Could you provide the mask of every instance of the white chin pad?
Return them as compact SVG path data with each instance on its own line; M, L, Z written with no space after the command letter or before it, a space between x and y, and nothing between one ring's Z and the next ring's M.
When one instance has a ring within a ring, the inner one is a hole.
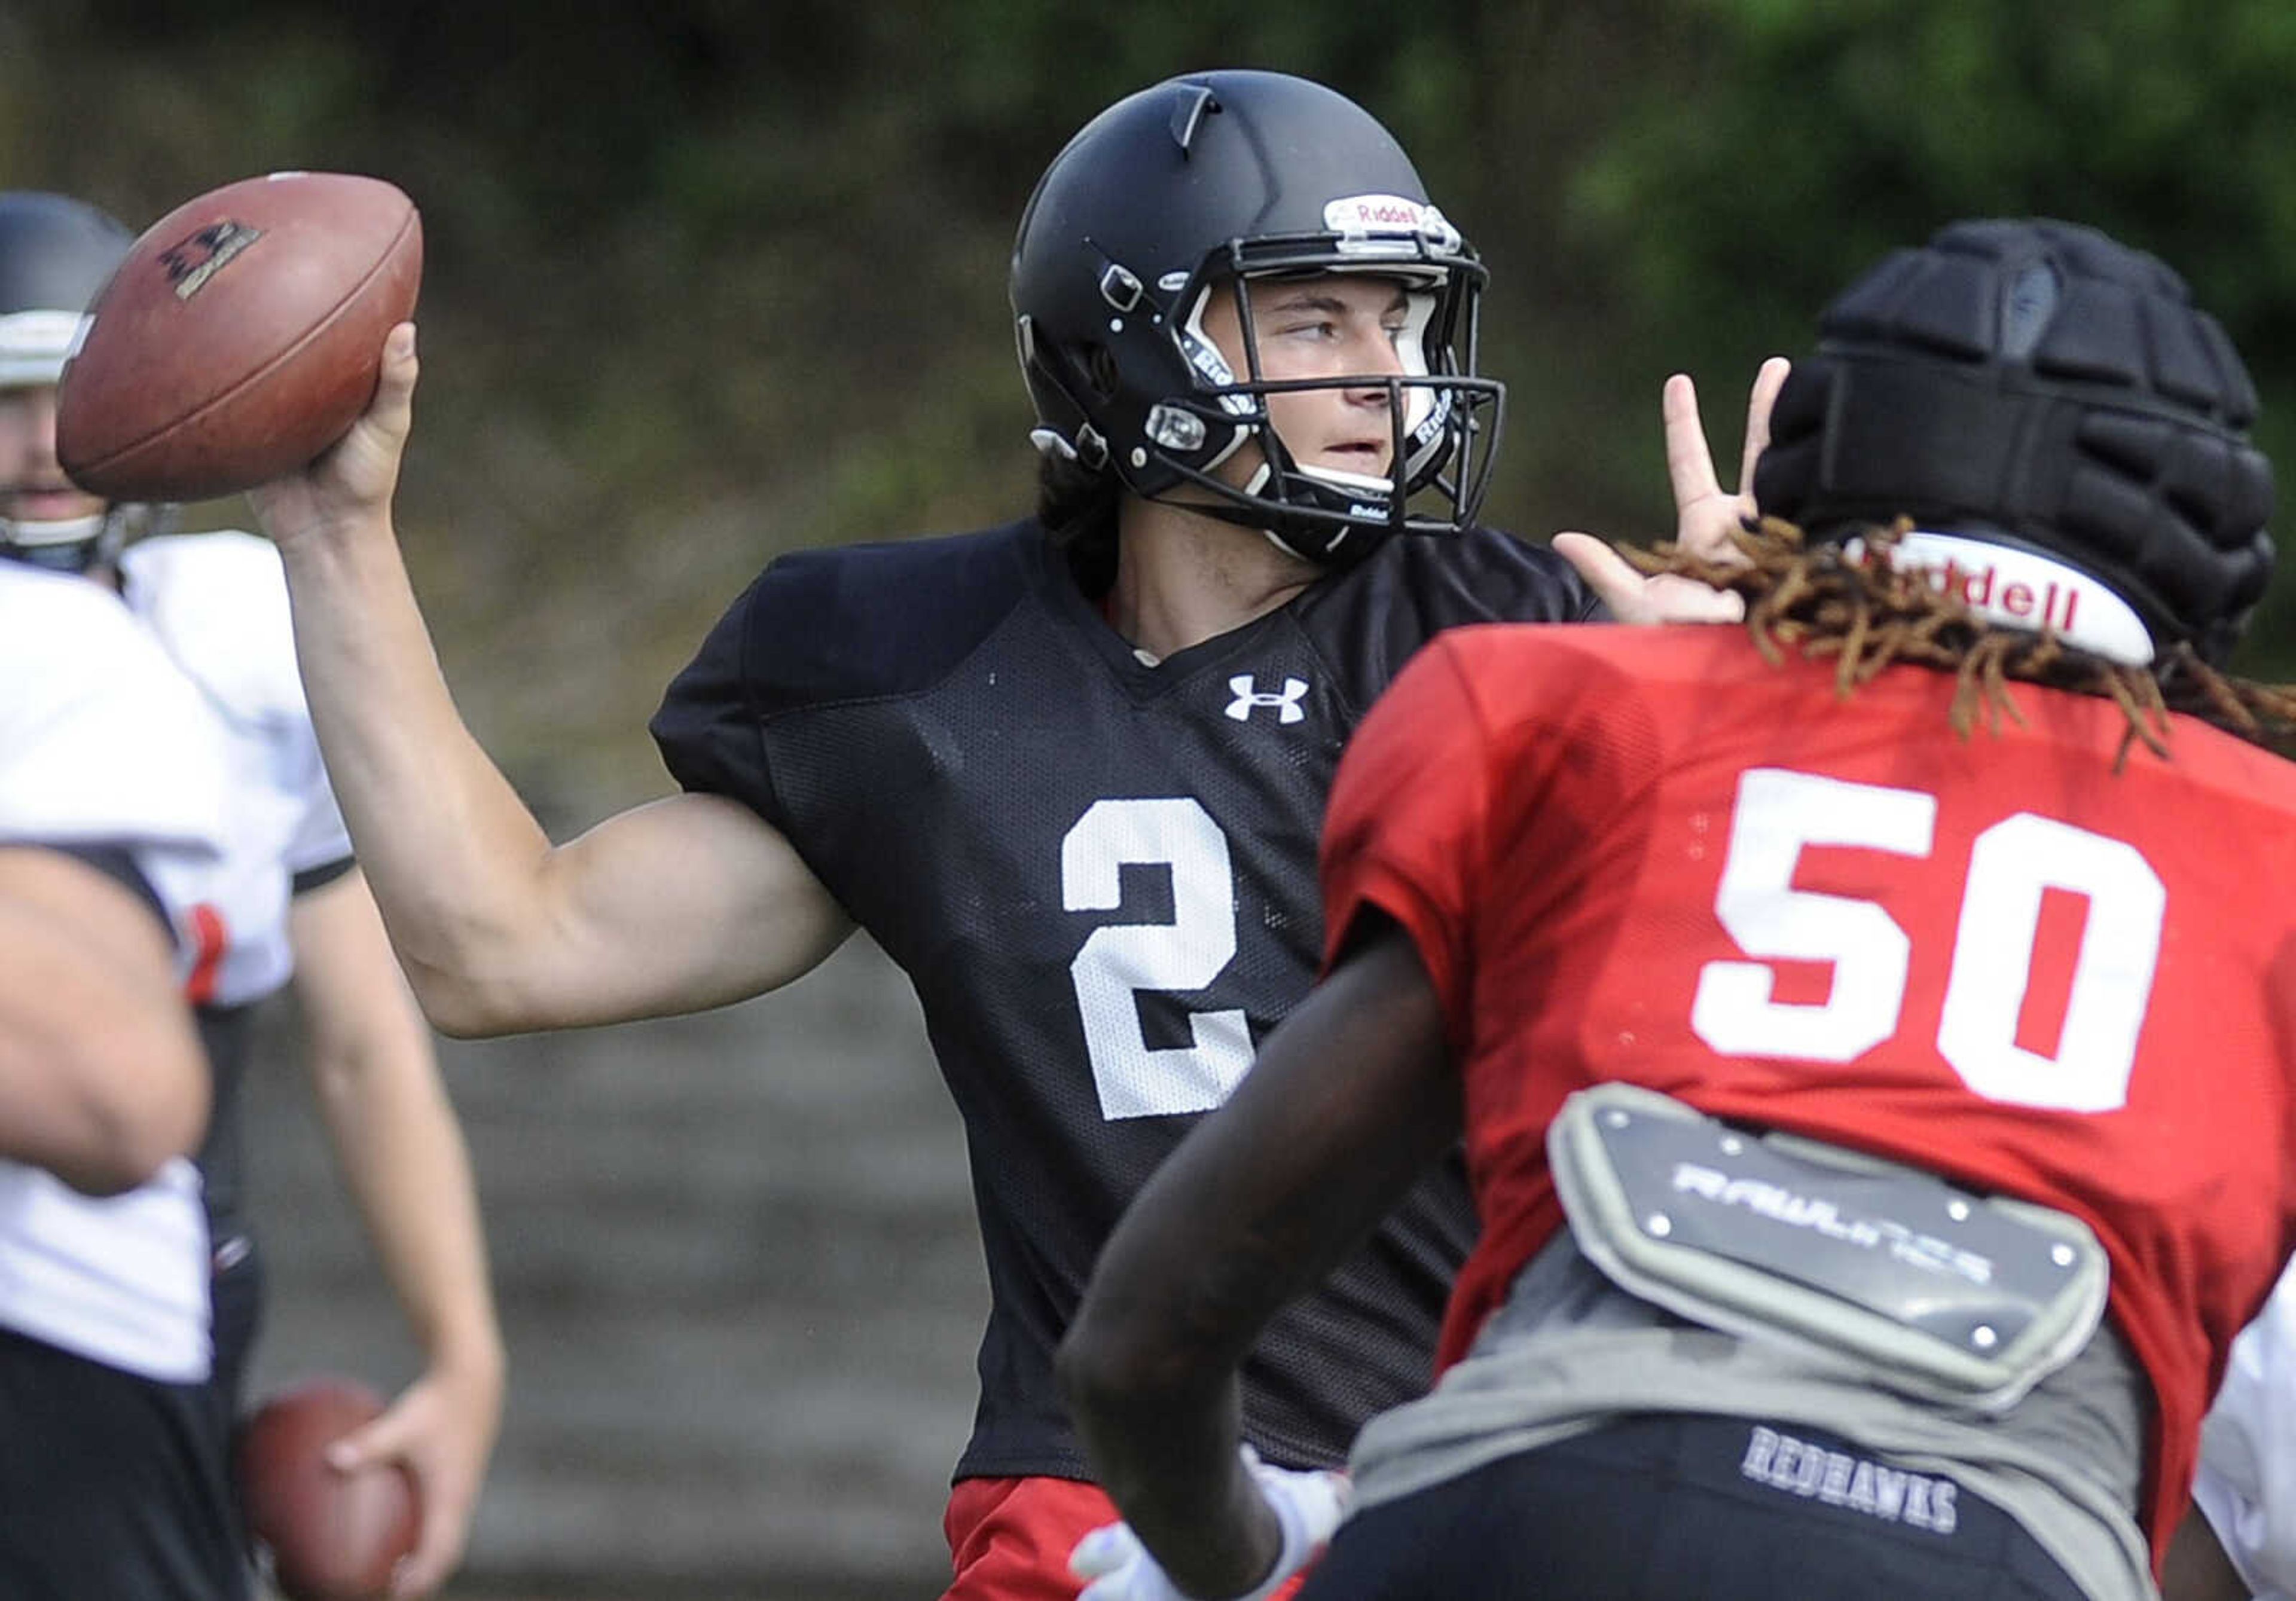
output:
M94 538L102 530L107 513L101 513L92 516L70 520L37 521L0 519L0 540L26 548L34 548L85 542Z
M1302 475L1336 488L1351 496L1374 496L1383 499L1394 493L1396 485L1390 476L1357 473L1339 469L1303 464L1298 469Z

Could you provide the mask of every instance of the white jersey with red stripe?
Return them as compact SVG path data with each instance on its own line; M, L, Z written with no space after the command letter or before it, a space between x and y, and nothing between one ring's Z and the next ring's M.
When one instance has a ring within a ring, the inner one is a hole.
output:
M226 890L202 915L201 962L190 991L199 1004L231 1006L256 1001L277 989L292 973L286 913L298 876L348 860L353 850L324 768L299 675L284 575L275 546L252 534L217 532L151 538L129 546L120 560L124 600L209 707L223 732L233 853L241 862Z
M238 869L226 846L227 792L222 731L205 702L118 599L91 582L0 562L0 843L127 851L174 927L187 979L193 973L204 907L234 899ZM99 1200L77 1194L41 1169L0 1162L0 1325L83 1357L158 1380L193 1383L205 1377L210 1359L208 1245L198 1173L187 1159L175 1158L152 1182L127 1195Z

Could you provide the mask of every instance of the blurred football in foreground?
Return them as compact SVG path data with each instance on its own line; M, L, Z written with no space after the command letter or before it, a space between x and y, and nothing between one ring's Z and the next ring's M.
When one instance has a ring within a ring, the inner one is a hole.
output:
M380 1415L384 1402L373 1390L353 1380L324 1377L299 1384L272 1398L242 1424L236 1449L237 1472L250 1535L271 1555L275 1583L289 1601L374 1601L388 1595L394 1565L413 1548L419 1531L417 1498L412 1477L397 1463L344 1474L326 1465L324 1453L330 1444Z
M62 375L58 401L57 454L68 475L86 490L116 500L190 501L239 492L303 466L341 437L373 397L385 333L412 315L420 283L422 249L420 216L406 193L381 178L298 171L248 179L216 189L176 209L140 235L91 308L93 320Z

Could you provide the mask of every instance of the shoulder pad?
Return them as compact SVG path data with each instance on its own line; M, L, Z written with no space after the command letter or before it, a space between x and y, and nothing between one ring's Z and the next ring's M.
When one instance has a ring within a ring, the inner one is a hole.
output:
M1383 541L1362 561L1315 587L1300 610L1302 624L1329 660L1341 669L1358 704L1367 705L1420 647L1443 630L1464 625L1500 621L1562 622L1589 620L1603 615L1598 601L1566 561L1547 546L1489 529L1475 528L1457 536L1394 536Z
M225 819L221 738L209 709L113 595L86 579L37 572L0 562L0 839L51 842L210 843L221 839Z
M806 705L915 692L941 681L1011 611L1041 571L1042 536L1029 521L984 532L796 552L774 561L719 628L742 620L742 662L757 710L765 716Z
M127 604L146 620L169 654L228 717L250 724L308 717L298 667L283 563L270 541L248 533L220 531L154 538L135 543L122 553L121 565Z
M1586 621L1597 613L1600 604L1572 566L1546 544L1480 525L1455 537L1390 540L1396 564L1396 580L1413 611L1425 620L1430 633L1465 621Z

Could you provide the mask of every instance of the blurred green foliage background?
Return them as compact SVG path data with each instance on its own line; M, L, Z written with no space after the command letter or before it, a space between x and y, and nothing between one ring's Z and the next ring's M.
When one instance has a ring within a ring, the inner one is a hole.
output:
M1088 8L1051 0L660 0L495 6L462 0L220 0L174 9L119 0L0 0L0 183L80 193L139 226L207 186L283 166L357 169L391 177L416 197L428 227L421 422L402 500L402 531L449 671L473 725L553 822L575 822L661 787L641 725L662 684L740 587L776 550L1000 521L1027 503L1033 472L1003 291L1012 227L1036 176L1072 130L1110 99L1175 71L1207 65L1267 65L1324 78L1386 119L1496 272L1485 365L1512 384L1495 521L1534 535L1569 526L1642 538L1670 529L1656 399L1669 371L1698 377L1719 459L1735 458L1744 386L1764 353L1800 350L1824 299L1880 253L1960 215L2037 213L2096 223L2170 259L2230 327L2267 397L2264 443L2289 461L2296 395L2296 7L2274 0L1423 0L1415 6L1193 0ZM2269 677L2296 667L2296 603L2279 584L2243 666Z

